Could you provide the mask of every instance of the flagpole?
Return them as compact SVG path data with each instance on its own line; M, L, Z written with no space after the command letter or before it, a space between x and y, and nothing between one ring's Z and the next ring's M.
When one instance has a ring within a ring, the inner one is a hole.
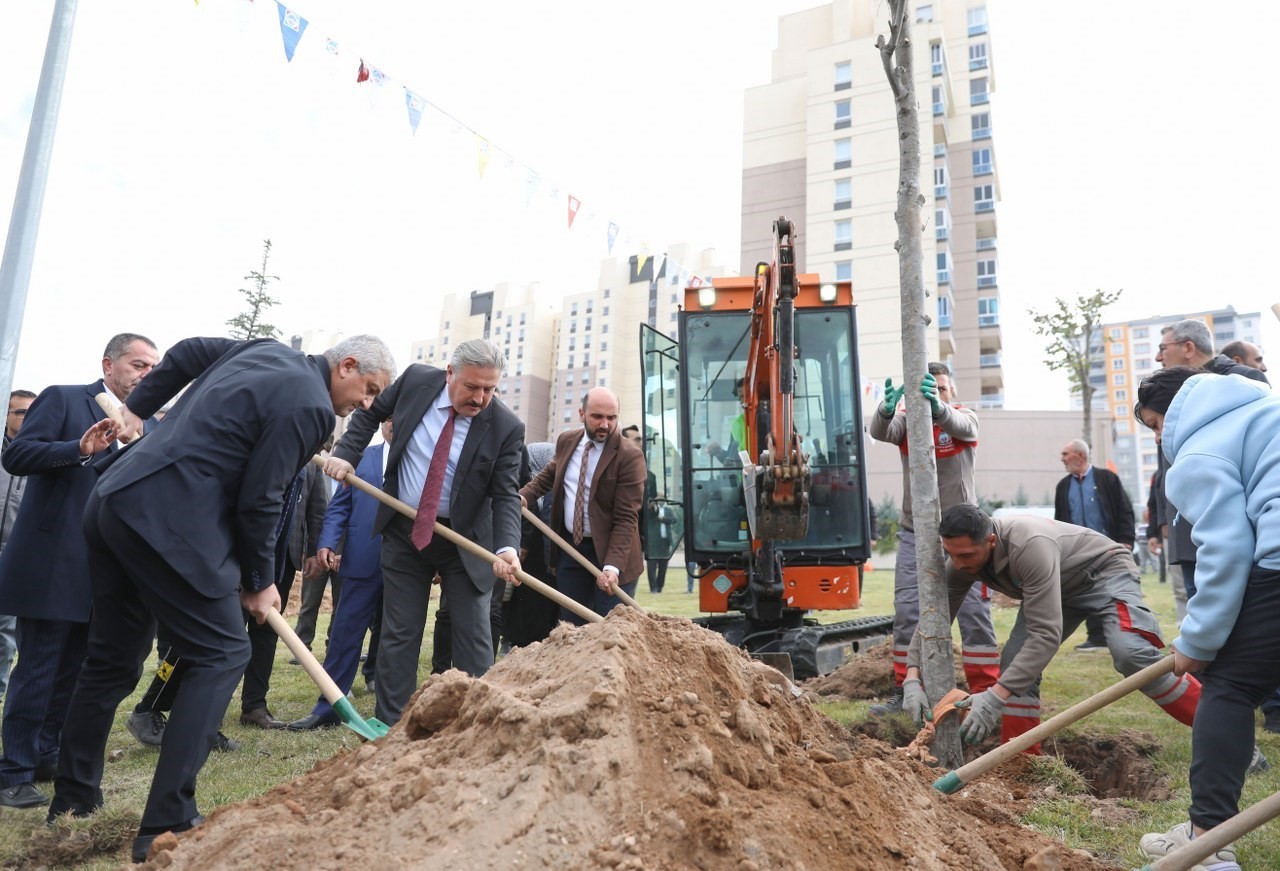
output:
M0 262L0 396L6 397L11 389L17 351L34 257L36 243L69 53L77 0L56 0L17 187L3 257Z

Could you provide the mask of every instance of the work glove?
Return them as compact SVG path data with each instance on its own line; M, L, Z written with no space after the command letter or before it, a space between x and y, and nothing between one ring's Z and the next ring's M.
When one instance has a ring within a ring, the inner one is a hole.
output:
M960 727L960 736L966 744L977 745L991 734L999 729L1003 712L1006 706L1006 702L989 689L955 703L955 708L969 711Z
M932 415L937 418L942 412L942 405L938 393L937 383L934 377L931 373L926 372L922 380L920 389L922 394L930 403Z
M909 715L917 728L922 728L926 720L932 720L932 709L920 680L915 678L909 678L904 681L902 688L903 692L902 710Z
M893 388L893 383L891 378L886 378L885 384L884 399L880 411L885 418L892 418L896 411L897 406L905 391L905 385L898 388Z

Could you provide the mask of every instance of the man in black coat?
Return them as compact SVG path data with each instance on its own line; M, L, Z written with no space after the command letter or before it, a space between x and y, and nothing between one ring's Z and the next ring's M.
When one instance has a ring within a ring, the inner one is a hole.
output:
M305 356L273 340L186 339L174 346L122 410L124 440L140 431L140 423L190 383L161 426L127 449L102 474L86 506L84 532L89 547L93 602L87 655L68 713L50 818L66 812L86 816L101 807L104 751L118 704L136 687L159 620L170 634L175 654L189 661L173 706L132 855L142 861L158 833L185 831L202 821L195 804L195 782L250 654L241 606L261 621L281 601L274 583L283 505L291 482L333 429L335 417L368 405L390 380L393 363L385 344L373 337L357 335L318 357Z

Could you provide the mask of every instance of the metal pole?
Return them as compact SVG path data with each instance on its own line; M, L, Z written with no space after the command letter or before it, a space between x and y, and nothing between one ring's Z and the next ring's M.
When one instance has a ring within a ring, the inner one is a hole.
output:
M3 257L0 261L0 396L6 397L11 389L18 344L34 257L37 236L69 53L77 0L56 0L11 216Z

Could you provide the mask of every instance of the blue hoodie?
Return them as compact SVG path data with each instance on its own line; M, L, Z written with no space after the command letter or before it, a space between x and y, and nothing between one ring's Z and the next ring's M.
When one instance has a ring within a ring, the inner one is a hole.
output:
M1163 423L1162 448L1171 465L1165 480L1169 500L1193 523L1192 539L1199 548L1196 565L1196 591L1173 646L1184 655L1199 660L1213 660L1234 627L1253 565L1280 571L1280 399L1264 384L1236 375L1199 374L1188 379L1172 401Z

